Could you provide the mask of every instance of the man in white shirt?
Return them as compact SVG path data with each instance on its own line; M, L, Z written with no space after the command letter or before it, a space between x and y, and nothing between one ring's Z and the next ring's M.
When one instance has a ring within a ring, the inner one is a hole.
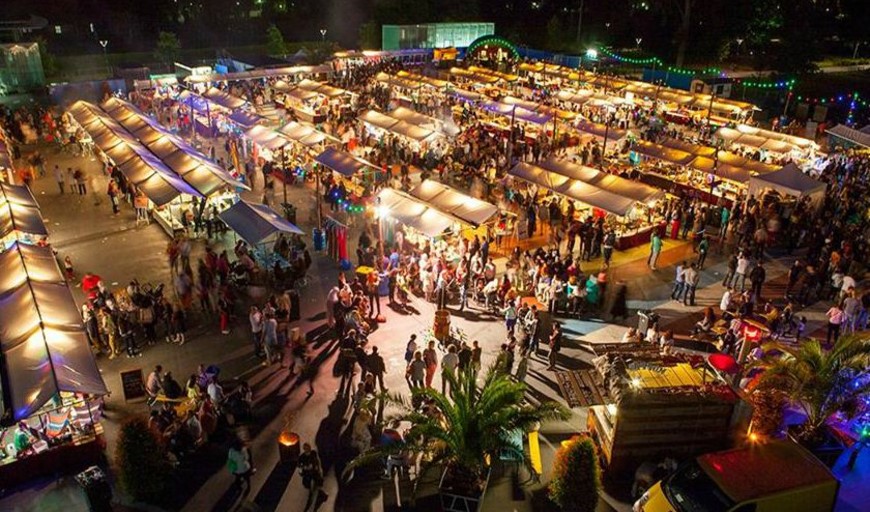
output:
M456 376L455 371L458 365L459 361L455 345L451 345L448 349L448 353L444 355L441 362L442 376L441 374L442 386L442 394L446 394L446 387L448 383L448 376ZM451 391L452 393L452 386Z
M683 270L682 275L684 283L685 291L683 298L684 305L691 306L695 306L695 296L696 288L698 284L700 276L695 268L695 264L693 262L689 267Z
M207 388L207 393L213 403L216 407L220 407L224 401L225 397L223 390L218 381L217 377L212 379Z

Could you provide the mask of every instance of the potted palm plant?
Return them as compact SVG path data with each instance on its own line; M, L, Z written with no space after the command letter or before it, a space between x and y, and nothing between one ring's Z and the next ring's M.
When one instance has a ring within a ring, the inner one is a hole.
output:
M851 335L843 337L829 350L825 349L817 339L803 342L796 348L780 344L773 344L774 354L761 360L761 365L765 370L758 385L759 389L774 388L784 393L790 402L800 409L805 415L805 422L790 429L789 436L811 450L822 460L829 463L836 460L843 448L828 431L825 424L833 415L843 410L851 403L870 392L870 385L861 377L867 373L870 366L870 336Z
M446 394L430 388L414 389L410 400L400 395L387 395L386 400L399 411L390 419L410 423L402 445L376 448L357 457L349 467L354 467L372 460L380 459L398 449L422 455L421 472L433 467L442 469L439 490L443 511L461 510L465 512L479 509L487 487L491 462L497 460L502 453L509 452L531 468L531 462L522 449L522 442L517 446L517 434L530 431L543 421L554 419L568 419L570 412L555 401L534 406L524 401L526 385L490 368L485 374L482 385L478 386L476 372L469 370L446 376L451 391ZM424 409L419 404L427 404Z

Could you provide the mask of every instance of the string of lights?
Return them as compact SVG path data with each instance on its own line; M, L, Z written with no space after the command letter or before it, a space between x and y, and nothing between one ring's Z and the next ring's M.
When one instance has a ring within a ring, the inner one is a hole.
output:
M868 100L861 99L856 91L855 93L843 94L826 97L818 97L799 95L796 97L797 101L812 104L835 104L847 101L851 104L854 103L854 108L860 107L868 107Z
M662 61L657 57L652 57L643 59L626 57L613 52L605 48L600 48L599 51L608 57L609 57L620 62L638 65L647 65L654 64L660 66L662 65Z
M744 87L764 89L785 89L792 90L796 83L796 79L792 78L793 79L784 80L773 82L766 82L751 80L745 80L736 78L735 83Z
M851 117L856 109L870 106L870 101L859 98L857 93L842 94L826 97L816 97L800 95L796 96L797 101L821 105L841 103L845 101L849 101L849 116ZM789 95L795 88L798 81L794 78L775 81L762 81L751 79L734 78L735 84L744 88L767 89L765 90L783 89L789 91ZM642 59L626 57L605 48L597 50L604 55L619 62L637 65L654 65L662 66L662 61L656 56ZM720 68L711 67L695 70L669 66L662 69L668 72L681 75L717 75L723 78L728 77Z

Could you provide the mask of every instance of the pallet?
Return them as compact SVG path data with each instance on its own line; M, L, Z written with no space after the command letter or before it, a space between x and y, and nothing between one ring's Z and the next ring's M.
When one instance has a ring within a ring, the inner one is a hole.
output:
M605 393L602 392L602 387L597 372L593 370L575 370L573 371L556 372L555 376L563 397L570 407L587 407L593 405L605 404Z

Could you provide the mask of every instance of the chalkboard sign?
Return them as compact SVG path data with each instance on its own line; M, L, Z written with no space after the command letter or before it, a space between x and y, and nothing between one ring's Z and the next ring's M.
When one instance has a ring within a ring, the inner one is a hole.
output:
M146 395L145 384L141 368L129 371L121 372L122 385L125 401L130 401L144 398Z

